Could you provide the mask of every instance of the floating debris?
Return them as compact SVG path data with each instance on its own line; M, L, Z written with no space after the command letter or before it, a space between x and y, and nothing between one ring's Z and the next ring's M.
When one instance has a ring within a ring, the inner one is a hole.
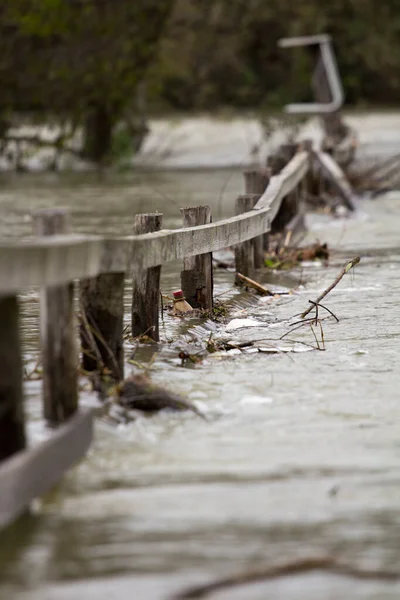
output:
M142 374L137 374L116 386L117 398L117 402L123 407L132 410L137 410L148 413L153 413L161 410L168 409L175 411L191 411L204 418L204 415L192 404L178 395L171 392L161 387L154 385L146 375Z
M268 289L263 286L257 282L237 272L236 274L237 278L238 278L245 283L247 287L250 287L256 290L258 294L271 296L275 295Z
M173 303L174 303L173 308L174 312L181 313L183 313L192 312L193 310L192 306L187 302L185 298L182 290L179 290L172 293L174 298Z
M373 160L371 165L350 169L347 175L353 187L360 193L370 192L374 196L393 190L400 189L400 177L399 173L400 161L400 154L396 153L388 158L381 160Z
M277 247L266 255L265 260L265 266L272 269L290 269L296 267L299 263L318 260L328 261L330 254L327 243L317 243L301 248L293 248L285 246Z

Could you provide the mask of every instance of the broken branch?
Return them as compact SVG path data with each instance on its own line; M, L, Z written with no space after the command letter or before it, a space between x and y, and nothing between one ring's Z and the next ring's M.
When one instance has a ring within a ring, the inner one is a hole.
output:
M319 304L321 300L326 297L328 293L334 289L344 276L347 273L357 264L360 262L360 257L358 256L354 258L349 262L345 265L333 283L327 288L324 291L312 304L312 305L301 314L301 318L303 319L312 311L315 306Z

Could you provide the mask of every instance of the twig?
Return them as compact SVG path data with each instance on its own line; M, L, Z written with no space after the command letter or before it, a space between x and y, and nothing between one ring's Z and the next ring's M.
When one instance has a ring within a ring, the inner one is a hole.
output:
M33 379L34 374L40 375L38 371L40 366L42 362L42 356L43 355L39 354L32 370L28 372L26 368L24 370L24 379L29 381ZM40 379L41 377L40 376L35 379Z
M310 328L313 334L315 341L317 345L318 350L322 350L322 348L321 348L318 340L314 330L313 323L314 322L310 322Z
M161 318L163 325L164 323L164 310L163 299L163 295L161 291L160 292L160 304Z
M96 355L97 359L102 370L104 370L105 365L98 345L95 340L95 337L101 343L109 355L114 365L116 373L120 373L120 369L118 363L114 354L112 350L93 321L91 325L88 320L84 310L80 313L82 317L84 315L83 323L84 321L85 329L89 336L89 339L93 346L92 348Z
M334 289L344 276L347 273L357 264L360 262L360 257L358 256L354 258L349 262L345 265L333 283L327 288L324 291L316 300L311 307L310 307L300 315L303 320L314 308L314 304L318 305L323 298L333 289Z
M333 316L336 321L339 322L339 320L337 316L328 308L320 303L316 303L310 300L309 299L309 303L313 304L322 308L328 312L331 316Z
M78 320L82 322L85 332L88 337L88 341L90 342L92 350L95 354L100 369L104 369L104 363L100 352L97 344L94 337L92 329L87 319L86 313L84 309L78 315Z
M174 597L175 600L183 600L193 598L205 598L212 592L259 581L266 581L282 577L316 571L323 571L352 578L361 581L375 580L388 581L398 581L400 577L399 573L395 570L390 571L366 569L337 561L334 557L327 556L310 557L295 559L290 562L262 567L222 578L211 583L190 588Z
M325 350L325 343L323 330L322 323L320 320L319 322L321 337L322 345L322 349Z

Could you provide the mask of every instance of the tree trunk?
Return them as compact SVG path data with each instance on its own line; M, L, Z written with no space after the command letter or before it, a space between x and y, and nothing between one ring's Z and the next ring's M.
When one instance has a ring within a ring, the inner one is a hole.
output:
M111 111L101 104L98 104L91 107L87 112L84 125L84 144L82 154L84 158L96 163L104 163L111 151L112 137L114 119Z

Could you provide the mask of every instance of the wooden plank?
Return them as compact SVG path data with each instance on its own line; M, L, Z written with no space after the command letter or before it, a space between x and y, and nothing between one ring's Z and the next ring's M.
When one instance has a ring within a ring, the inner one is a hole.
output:
M104 242L100 236L71 235L57 235L41 240L0 242L0 289L2 294L17 292L24 288L36 286L44 287L66 283L78 278L94 276L100 272Z
M345 204L350 210L355 211L357 210L357 205L354 194L345 174L340 167L329 154L319 151L312 151L312 155L322 170L323 174L342 198Z
M0 464L0 528L10 523L28 509L32 500L50 490L62 477L66 470L72 466L85 455L92 441L93 425L92 410L78 412L68 421L52 432L49 439L34 447L18 453L9 459Z
M272 177L268 186L255 208L256 209L262 210L266 207L270 208L269 216L272 222L279 210L283 198L289 194L300 182L307 173L310 164L309 153L305 151L299 151L293 158L282 170L279 174Z
M270 226L269 213L269 208L267 207L262 210L252 211L245 214L194 228L185 228L174 230L164 230L157 233L134 237L109 240L109 248L114 257L112 261L112 268L116 269L117 261L116 254L119 250L123 256L126 255L128 247L133 257L132 270L138 270L208 252L212 252L235 245L248 240L269 230Z
M266 190L253 210L244 214L194 228L167 230L149 234L116 238L104 238L100 236L53 236L47 240L29 241L0 244L0 294L5 295L17 292L26 287L58 285L72 280L93 277L101 273L137 271L187 257L212 252L238 244L270 231L270 223L278 212L282 199L295 188L307 172L309 165L309 154L304 151L298 153L282 171L279 175L272 177Z

